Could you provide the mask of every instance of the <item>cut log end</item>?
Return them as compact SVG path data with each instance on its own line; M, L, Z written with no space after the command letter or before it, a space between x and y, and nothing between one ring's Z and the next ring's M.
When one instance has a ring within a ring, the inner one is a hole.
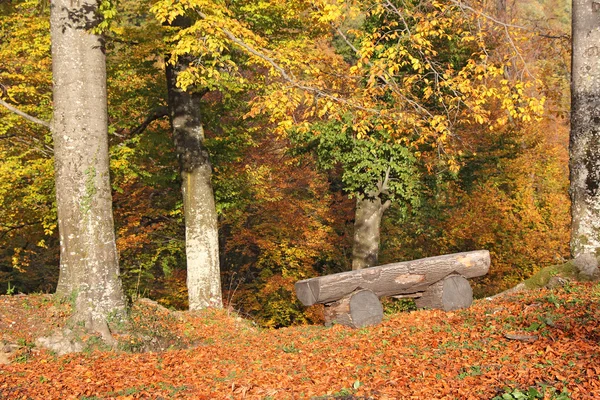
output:
M326 325L329 326L335 323L355 328L361 328L367 326L379 324L383 318L383 308L377 295L372 291L365 289L361 289L350 294L335 302L331 303L325 305L324 315Z
M459 275L451 275L430 286L423 294L423 296L415 300L415 303L418 308L441 309L445 311L450 311L469 307L472 303L473 299L473 293L470 285L467 279Z

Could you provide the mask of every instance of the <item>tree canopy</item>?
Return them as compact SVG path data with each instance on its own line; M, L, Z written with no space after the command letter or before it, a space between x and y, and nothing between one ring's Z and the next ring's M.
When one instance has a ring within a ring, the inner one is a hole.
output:
M379 263L485 248L492 253L492 271L478 282L474 292L481 295L497 292L568 255L569 215L567 187L569 12L567 1L502 2L476 2L408 0L315 1L237 0L228 2L200 0L162 0L155 2L101 2L102 32L106 41L110 161L117 242L124 288L129 297L148 296L172 307L187 308L185 222L176 144L165 110L169 105L165 75L166 67L185 62L175 84L181 92L202 94L197 107L202 115L204 145L210 157L219 228L219 259L224 303L274 327L319 320L319 309L304 309L295 298L293 283L299 279L351 268L356 224L365 203L380 201L377 248ZM58 239L51 136L46 127L16 115L13 108L48 122L52 113L48 6L41 0L18 0L0 7L0 97L0 124L0 291L52 291L58 279Z

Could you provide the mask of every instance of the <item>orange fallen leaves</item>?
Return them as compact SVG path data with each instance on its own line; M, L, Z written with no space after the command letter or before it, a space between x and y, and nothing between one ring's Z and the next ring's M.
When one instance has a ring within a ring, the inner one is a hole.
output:
M154 398L183 399L262 399L266 398L287 399L350 395L376 399L441 399L445 398L488 399L504 392L505 388L521 388L545 385L568 391L573 399L600 398L600 367L596 365L600 350L597 338L587 336L596 330L600 299L595 286L584 284L551 292L545 290L515 295L494 301L480 300L468 310L447 314L437 311L421 311L391 315L379 326L356 330L340 327L303 326L276 330L259 330L247 322L224 311L185 313L178 319L169 319L171 332L187 336L196 346L190 349L141 354L102 352L54 357L44 351L25 362L0 367L0 399L37 398L65 398L137 399ZM522 331L539 337L533 342L506 339L505 333ZM536 323L552 317L553 327ZM503 311L491 313L500 304Z

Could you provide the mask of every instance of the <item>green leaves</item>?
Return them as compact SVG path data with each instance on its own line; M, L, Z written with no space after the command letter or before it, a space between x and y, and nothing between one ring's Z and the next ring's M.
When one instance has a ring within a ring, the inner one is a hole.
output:
M531 400L548 398L554 400L568 400L572 397L565 391L558 392L556 388L541 384L541 391L534 387L530 387L527 391L522 391L518 388L512 389L506 389L506 392L493 398L493 400Z
M352 197L367 197L375 195L394 201L398 201L401 208L416 207L419 203L419 173L417 165L417 159L409 148L393 140L389 132L373 130L369 136L361 139L355 137L345 125L339 122L315 123L311 132L303 134L299 132L292 133L291 138L299 147L298 152L314 150L319 164L323 169L332 169L337 166L341 166L341 179L345 191Z

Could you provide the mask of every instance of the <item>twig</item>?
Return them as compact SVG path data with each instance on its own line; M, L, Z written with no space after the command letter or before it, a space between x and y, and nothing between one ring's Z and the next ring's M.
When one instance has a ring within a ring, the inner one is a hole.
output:
M531 31L531 29L527 27L519 25L510 24L497 19L490 15L477 10L465 4L459 0L451 0L449 1L460 8L468 10L493 22L506 27L524 30L527 31Z
M529 32L533 31L531 29L524 26L506 23L490 15L483 12L477 10L465 4L460 0L450 0L451 3L464 10L467 10L475 14L493 22L503 27L505 31L505 34L508 40L510 45L522 63L523 63L524 71L529 77L534 78L536 77L528 70L527 63L524 59L521 53L514 42L509 32L509 28L524 30Z

